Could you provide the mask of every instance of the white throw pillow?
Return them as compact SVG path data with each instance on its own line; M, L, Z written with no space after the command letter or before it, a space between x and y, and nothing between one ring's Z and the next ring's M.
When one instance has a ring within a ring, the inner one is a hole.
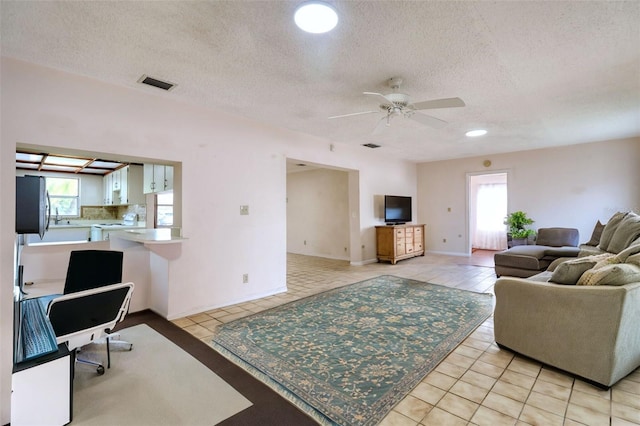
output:
M594 268L584 272L578 281L577 285L609 285L618 286L636 282L640 282L640 266L629 263L623 264L610 264L598 269Z

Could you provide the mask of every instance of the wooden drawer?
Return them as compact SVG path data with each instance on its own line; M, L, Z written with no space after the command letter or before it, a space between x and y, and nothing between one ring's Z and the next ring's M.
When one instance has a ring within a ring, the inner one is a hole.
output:
M376 226L376 233L377 253L378 261L389 261L393 264L400 260L422 255L424 255L424 225L397 225L395 226Z

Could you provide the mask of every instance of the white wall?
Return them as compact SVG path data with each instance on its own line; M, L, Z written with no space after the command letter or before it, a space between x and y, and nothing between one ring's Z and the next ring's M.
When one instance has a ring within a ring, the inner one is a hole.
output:
M573 227L579 230L581 243L589 240L597 219L604 223L617 211L640 210L640 192L638 185L640 181L640 139L635 138L529 151L419 164L418 169L418 185L419 219L426 224L426 247L427 251L460 254L468 254L466 177L468 173L495 171L506 171L508 175L508 211L523 210L535 221L533 228L550 227ZM482 165L485 159L491 160L492 164L488 169Z
M346 260L350 260L350 235L349 204L348 172L325 169L317 169L308 171L287 173L287 252Z
M112 157L135 162L181 163L182 209L181 216L183 235L188 238L169 265L168 317L177 317L281 291L286 287L286 157L350 170L349 190L358 200L349 204L351 222L352 246L365 246L360 250L351 250L352 263L375 258L375 234L372 227L378 223L373 214L373 195L394 192L416 193L416 166L411 163L390 160L379 152L304 135L215 111L171 101L171 92L154 95L146 89L128 89L2 57L0 186L2 201L0 212L0 288L1 346L0 403L2 424L9 422L12 318L12 294L15 209L15 143L99 154L102 159ZM239 215L239 205L250 205L250 216ZM250 275L249 284L241 284L244 272Z

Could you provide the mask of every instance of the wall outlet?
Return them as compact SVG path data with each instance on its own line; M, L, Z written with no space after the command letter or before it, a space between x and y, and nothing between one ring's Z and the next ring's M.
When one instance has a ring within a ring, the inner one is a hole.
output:
M241 205L240 208L240 214L243 215L249 215L249 206L247 205Z
M242 279L243 283L248 283L249 279L249 275L246 273L244 273Z

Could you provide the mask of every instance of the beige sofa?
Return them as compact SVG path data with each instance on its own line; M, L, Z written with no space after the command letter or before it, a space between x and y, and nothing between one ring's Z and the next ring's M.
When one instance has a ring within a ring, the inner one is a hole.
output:
M496 303L494 315L495 340L501 346L583 378L596 385L607 388L640 366L640 217L633 212L617 214L603 227L595 245L582 245L580 257L568 260L560 259L552 264L548 270L529 278L500 277L495 284ZM607 251L611 247L615 252Z

